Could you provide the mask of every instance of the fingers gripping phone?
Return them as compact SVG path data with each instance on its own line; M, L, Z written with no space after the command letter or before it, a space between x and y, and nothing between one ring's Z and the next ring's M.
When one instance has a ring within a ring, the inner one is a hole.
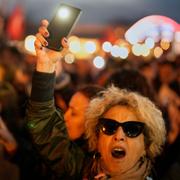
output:
M48 30L50 34L48 38L46 38L48 42L48 48L51 49L58 51L61 51L63 48L61 41L63 37L68 37L68 36L71 32L74 26L77 22L79 18L82 11L82 10L76 7L74 7L70 5L62 3L58 9L57 10L53 18L50 22L49 27L48 25Z

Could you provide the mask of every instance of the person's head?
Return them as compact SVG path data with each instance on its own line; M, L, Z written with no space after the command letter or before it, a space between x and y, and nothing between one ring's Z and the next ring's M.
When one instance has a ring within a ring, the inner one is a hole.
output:
M111 75L107 80L106 85L107 87L112 84L113 84L117 87L122 89L126 89L130 91L137 92L144 96L149 98L153 101L155 101L153 92L152 91L151 87L148 83L146 79L141 73L134 69L119 69L115 71L111 74Z
M150 82L152 82L155 78L157 74L157 67L155 63L151 62L147 61L149 62L144 62L140 64L139 69L140 71L146 79Z
M71 140L75 140L79 138L83 135L85 130L84 126L85 120L85 112L90 100L97 95L97 93L104 89L100 86L96 85L85 85L77 90L77 92L71 97L67 111L65 113L65 120L67 128L68 133Z
M90 103L87 109L86 114L86 120L85 124L86 132L86 136L88 140L90 150L97 152L99 152L101 156L100 159L101 164L105 170L111 174L116 174L124 172L133 167L139 161L144 157L146 157L152 161L162 150L162 146L165 141L165 135L166 133L164 121L162 117L162 114L150 100L136 93L128 91L124 89L120 89L112 86L106 90L101 93L99 97L94 98Z
M2 64L0 64L0 82L3 82L5 79L6 70L5 67L4 68Z
M167 61L162 61L164 62L160 62L158 67L159 73L159 77L161 82L164 83L168 84L175 80L176 74L175 68L174 67L174 63Z
M10 130L11 131L15 132L18 125L19 121L18 120L18 99L17 94L14 88L10 83L6 82L1 82L0 85L0 112L1 116L5 122L7 126Z

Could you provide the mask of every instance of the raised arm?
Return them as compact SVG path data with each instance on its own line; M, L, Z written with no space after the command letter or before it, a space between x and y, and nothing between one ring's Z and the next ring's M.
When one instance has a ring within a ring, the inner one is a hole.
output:
M47 20L43 20L36 36L35 46L37 57L36 71L34 73L32 83L32 88L30 100L27 112L27 116L28 126L29 130L32 135L33 140L37 147L40 153L47 163L51 168L56 176L60 179L72 179L78 177L81 172L81 167L77 164L82 164L83 159L84 155L81 149L69 139L66 128L62 111L56 108L54 104L54 90L55 74L56 62L60 60L63 52L57 52L50 50L46 48L47 42L45 38L50 34L47 29L48 25ZM65 39L63 41L64 46L68 46Z

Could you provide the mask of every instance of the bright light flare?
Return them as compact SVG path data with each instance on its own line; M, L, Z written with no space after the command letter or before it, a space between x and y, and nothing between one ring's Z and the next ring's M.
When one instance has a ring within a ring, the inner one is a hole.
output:
M156 42L158 42L160 39L161 38L160 35L159 29L157 25L156 26L154 25L155 26L151 27L152 28L148 30L145 34L145 36L150 37Z
M177 31L175 34L175 40L176 42L180 42L180 31Z
M141 43L146 37L150 37L152 38L157 42L162 38L167 38L170 40L172 39L174 32L176 32L179 27L179 25L177 22L170 18L165 16L155 15L150 15L152 16L147 16L141 19L134 24L126 31L125 36L126 40L132 44L139 43Z
M138 43L138 39L136 35L134 35L136 34L132 32L128 32L130 33L125 35L127 36L125 36L127 41L131 44L133 45L137 43Z
M66 19L70 16L70 12L68 8L64 7L61 7L58 11L58 15L60 19Z
M127 41L133 45L143 41L145 36L147 36L149 32L154 30L154 26L152 24L154 23L148 22L144 22L142 23L136 23L130 28L129 28L125 34L125 37Z

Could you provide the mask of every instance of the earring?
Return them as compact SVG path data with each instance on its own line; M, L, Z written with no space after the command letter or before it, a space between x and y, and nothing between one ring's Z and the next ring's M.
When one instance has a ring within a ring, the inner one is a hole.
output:
M98 152L95 152L93 156L94 161L95 160L98 160L101 156L102 155Z

